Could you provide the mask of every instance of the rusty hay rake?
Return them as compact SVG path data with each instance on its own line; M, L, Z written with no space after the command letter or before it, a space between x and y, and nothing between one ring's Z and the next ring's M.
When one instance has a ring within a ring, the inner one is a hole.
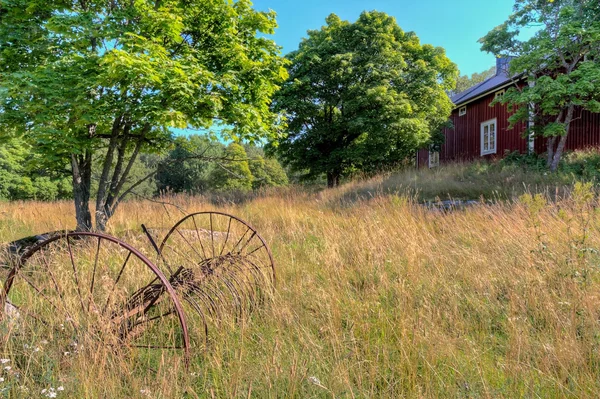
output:
M220 212L199 212L188 215L174 225L159 243L153 239L152 232L142 225L149 246L137 248L109 235L90 232L62 232L50 234L37 242L23 248L19 245L22 241L12 243L0 255L0 267L5 270L6 278L0 289L0 324L9 325L11 339L50 338L65 347L106 345L115 348L139 349L145 351L181 351L187 362L192 348L206 346L210 326L224 318L239 319L270 298L274 287L275 271L272 254L266 242L252 226L235 216Z

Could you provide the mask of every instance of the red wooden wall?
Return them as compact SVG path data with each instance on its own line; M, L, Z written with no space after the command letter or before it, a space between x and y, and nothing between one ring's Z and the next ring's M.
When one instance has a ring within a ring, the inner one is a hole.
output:
M527 124L523 121L512 129L508 128L508 118L510 114L504 105L489 106L495 96L493 92L487 96L468 104L466 115L458 116L458 108L452 112L450 119L453 124L453 128L445 129L445 141L440 152L440 163L456 161L469 161L477 159L483 159L502 158L506 152L518 151L525 154L528 150L528 140L522 136ZM567 150L582 149L592 147L600 147L600 114L578 110L574 120L571 124L566 146ZM495 154L481 156L481 144L480 129L481 123L495 118L497 119L497 146ZM428 167L428 150L420 150L417 157L417 167ZM546 141L540 137L535 139L535 151L539 154L546 152Z
M440 154L440 162L472 160L478 158L488 158L503 157L506 151L518 151L523 153L527 152L528 146L527 140L521 137L526 127L525 123L521 123L512 129L508 129L508 121L509 113L506 106L498 104L492 107L488 106L494 100L494 93L481 99L466 105L467 109L467 114L459 117L457 108L452 113L450 118L454 128L444 130L446 138ZM481 142L480 129L481 123L495 118L497 119L497 133L496 154L481 156Z

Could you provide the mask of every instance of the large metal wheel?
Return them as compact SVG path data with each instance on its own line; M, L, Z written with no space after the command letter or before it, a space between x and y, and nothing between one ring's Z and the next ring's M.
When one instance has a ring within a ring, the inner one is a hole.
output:
M23 253L10 271L4 285L0 290L0 318L10 322L10 342L38 342L42 340L50 342L66 354L85 348L96 350L107 347L110 353L120 353L124 350L148 360L148 364L160 362L164 357L164 352L181 353L187 363L189 356L190 341L183 308L170 282L160 270L139 251L118 239L103 234L84 232L71 232L55 236L36 245Z
M191 307L201 316L200 322L204 324L204 330L208 333L207 320L220 320L230 314L238 319L272 296L275 280L275 268L271 252L265 241L253 227L241 219L227 213L206 211L190 214L175 224L168 232L157 249L162 263L165 271L171 274L174 288Z

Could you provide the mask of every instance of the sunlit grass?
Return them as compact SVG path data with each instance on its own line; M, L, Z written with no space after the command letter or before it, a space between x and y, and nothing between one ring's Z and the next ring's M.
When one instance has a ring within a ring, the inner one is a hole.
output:
M437 197L430 179L447 181L455 174L442 170L424 174L382 177L311 195L295 189L269 195L235 206L218 207L252 223L272 247L277 269L277 288L274 300L240 321L229 319L211 328L207 349L195 353L187 371L179 361L154 371L139 365L131 355L112 360L104 350L84 352L65 361L37 337L25 347L16 341L5 342L0 357L9 359L10 370L1 370L0 395L15 397L41 396L42 389L65 387L56 397L413 397L584 397L595 398L600 390L600 273L600 218L597 209L598 201L588 186L562 187L557 200L552 184L525 186L510 179L501 185L509 201L483 204L448 213L427 209L414 200L420 184ZM139 225L143 222L159 236L185 213L216 208L202 199L183 196L165 199L181 208L146 202L126 202L111 221L109 232L152 254ZM73 227L72 206L66 203L4 203L0 220L0 241L8 241L30 234ZM516 198L525 192L538 190L544 195Z

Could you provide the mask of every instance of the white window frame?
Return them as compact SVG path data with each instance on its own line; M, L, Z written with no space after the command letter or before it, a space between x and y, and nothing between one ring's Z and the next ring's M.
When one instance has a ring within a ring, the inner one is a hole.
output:
M429 150L428 157L428 164L429 168L439 167L439 151L433 151Z
M458 111L459 116L463 116L466 115L467 111L467 107L465 106L459 108L459 113Z
M481 156L493 154L496 154L497 150L498 131L497 118L493 118L495 119L488 120L480 124L480 152ZM490 148L489 143L491 140L489 139L490 135L491 128L492 124L494 128L494 139L493 144L494 142L493 148ZM485 148L484 138L485 140L485 126L488 130L488 150L483 149Z
M505 89L501 90L495 93L494 99L497 99L505 94L505 90L503 90Z

